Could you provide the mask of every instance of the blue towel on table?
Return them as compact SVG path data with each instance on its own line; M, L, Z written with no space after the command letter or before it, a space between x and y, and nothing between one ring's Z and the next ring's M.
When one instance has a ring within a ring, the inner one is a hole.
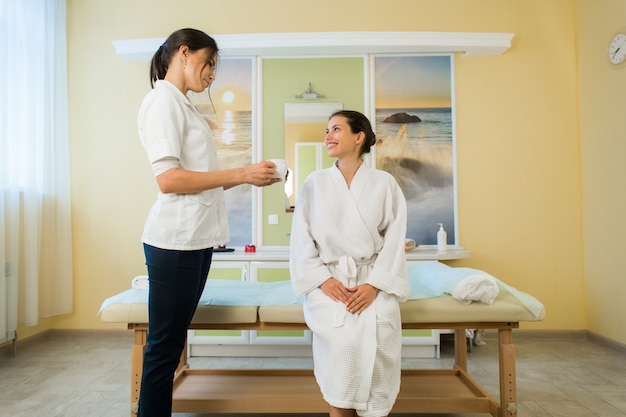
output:
M289 281L265 282L224 280L220 279L208 279L200 301L198 305L206 305L243 306L288 305L297 303L302 304L303 297L296 297Z
M208 279L200 300L199 305L246 306L283 305L302 303L304 297L296 297L289 281L267 282L258 282L217 279ZM106 299L103 303L98 314L110 305L117 304L147 303L149 289L140 289L132 288Z

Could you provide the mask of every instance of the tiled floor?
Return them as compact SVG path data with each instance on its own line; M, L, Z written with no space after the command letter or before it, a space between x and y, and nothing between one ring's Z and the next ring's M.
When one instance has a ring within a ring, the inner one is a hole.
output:
M130 348L133 340L130 332L57 332L19 348L17 357L10 357L5 348L0 353L0 417L125 417L129 415L129 390ZM514 341L517 352L518 417L583 417L598 416L607 417L626 416L626 354L586 339L581 336L539 337L514 331ZM487 337L485 346L476 346L469 355L469 373L494 397L498 398L496 341ZM312 361L306 358L253 359L192 359L192 366L215 367L258 367L303 368L311 367ZM407 359L402 363L405 368L452 367L452 343L445 341L442 345L442 359ZM174 414L175 417L208 417L210 414ZM457 417L461 414L416 414L420 416ZM462 414L466 417L489 416L486 414Z

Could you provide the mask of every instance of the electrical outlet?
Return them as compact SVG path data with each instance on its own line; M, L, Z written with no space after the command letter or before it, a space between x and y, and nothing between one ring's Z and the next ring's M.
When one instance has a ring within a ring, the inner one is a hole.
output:
M11 275L11 265L9 261L5 262L5 277L10 277Z
M279 221L278 215L274 214L270 214L268 217L268 224L272 225L276 225L280 222Z

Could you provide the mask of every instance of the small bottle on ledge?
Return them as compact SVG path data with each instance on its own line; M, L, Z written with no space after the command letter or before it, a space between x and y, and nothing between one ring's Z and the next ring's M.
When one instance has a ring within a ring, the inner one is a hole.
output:
M446 253L447 251L447 234L443 227L443 223L438 223L439 227L439 229L437 233L437 251L440 253Z

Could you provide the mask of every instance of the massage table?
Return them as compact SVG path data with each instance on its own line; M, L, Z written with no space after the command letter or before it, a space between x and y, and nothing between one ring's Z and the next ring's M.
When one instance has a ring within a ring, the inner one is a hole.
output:
M517 416L515 349L512 339L512 329L518 328L520 322L544 320L543 306L539 313L529 311L520 300L508 292L500 292L492 304L474 303L466 304L446 294L431 298L412 300L400 304L403 329L450 329L454 331L455 361L451 369L418 369L402 370L401 388L392 413L487 413L494 417ZM184 350L174 377L173 412L198 413L328 413L328 407L322 398L311 370L225 369L190 369ZM210 305L199 305L189 329L286 330L307 330L301 304L284 305L236 306ZM131 354L131 417L135 417L139 395L144 351L146 347L148 324L148 311L146 302L128 303L110 303L99 312L101 320L108 323L126 323L129 329L134 331L134 343ZM466 329L491 329L497 331L499 364L499 402L491 396L468 374Z

